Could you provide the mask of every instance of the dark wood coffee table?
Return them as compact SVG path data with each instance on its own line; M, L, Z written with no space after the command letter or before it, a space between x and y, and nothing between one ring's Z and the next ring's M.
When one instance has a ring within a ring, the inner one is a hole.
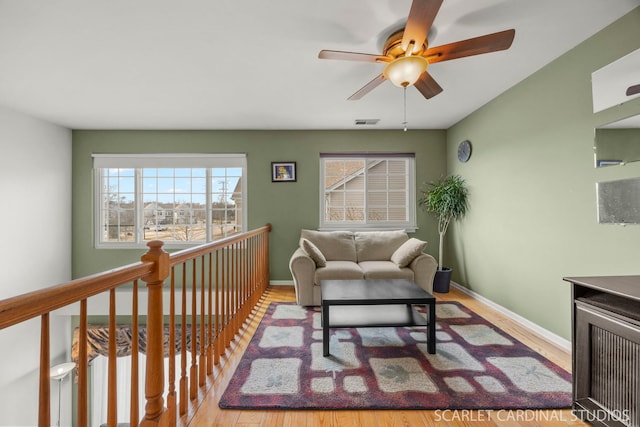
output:
M430 354L436 353L435 326L435 297L410 280L402 279L378 279L374 280L321 280L321 296L323 339L323 356L329 356L329 328L405 326L427 326L427 349ZM425 305L427 312L427 320L414 309L412 305Z

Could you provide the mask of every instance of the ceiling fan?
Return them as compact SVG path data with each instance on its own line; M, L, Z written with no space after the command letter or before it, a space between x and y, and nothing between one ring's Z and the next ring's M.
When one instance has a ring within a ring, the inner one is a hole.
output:
M636 84L638 85L633 85L627 88L626 93L627 96L631 96L640 93L640 84Z
M320 50L318 57L322 59L329 59L368 62L375 63L379 62L387 64L383 72L348 98L348 100L358 100L388 79L396 86L405 88L413 84L423 96L428 99L440 93L443 89L425 69L430 64L470 56L508 49L511 45L516 31L512 29L460 41L432 48L428 46L427 35L444 0L413 0L405 28L390 35L386 41L381 55L329 50Z

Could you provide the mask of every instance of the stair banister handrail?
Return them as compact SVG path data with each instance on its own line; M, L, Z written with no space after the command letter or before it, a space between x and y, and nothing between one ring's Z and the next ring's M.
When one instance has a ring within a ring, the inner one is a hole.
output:
M0 301L0 330L23 322L99 294L143 276L151 273L156 265L152 262L140 262L131 264L73 280L60 284L5 299ZM266 227L267 232L272 229L268 223L267 226L242 234L242 237L232 236L209 244L183 250L169 255L171 267L195 256L205 254L216 249L220 249L244 238L259 234ZM105 275L109 277L108 281L104 280Z
M150 249L141 257L141 261L24 294L0 300L0 330L40 317L41 327L38 424L42 426L49 425L50 415L49 350L49 318L51 312L76 303L80 303L80 317L86 321L79 323L80 335L85 336L85 341L79 345L79 360L87 360L86 347L86 333L87 299L106 292L111 292L110 298L115 299L115 289L122 285L133 283L135 293L138 279L146 282L148 291L147 324L147 372L145 386L146 405L145 415L140 422L140 426L176 425L175 405L163 406L163 329L164 325L163 300L163 287L171 269L176 266L217 251L227 249L233 251L249 248L244 243L253 237L259 237L267 233L266 239L262 240L266 246L266 252L261 249L267 258L260 257L258 264L251 267L261 269L266 276L259 279L263 291L268 283L268 234L271 230L271 224L266 225L257 229L170 254L162 250L162 241L150 241L147 245ZM87 388L87 365L81 363L78 367L78 426L85 426L87 418L86 392ZM234 324L224 330L223 348L228 345L243 321L234 316ZM233 297L231 309L238 309L247 297L246 289L238 289ZM232 280L237 281L250 276L240 276L235 272ZM236 253L233 268L241 268ZM217 363L219 355L216 349L213 363ZM251 310L243 307L243 313L248 316ZM114 308L110 308L110 316L115 316ZM206 372L210 374L213 366L208 366ZM229 267L229 258L226 258L226 267ZM200 386L206 382L202 376ZM248 268L248 259L243 261ZM253 295L252 302L258 302ZM219 316L215 314L216 323Z
M74 280L61 284L23 294L0 301L0 330L23 322L99 294L118 286L132 281L153 272L156 265L152 262L137 262L132 264ZM109 277L108 281L104 280L105 275Z

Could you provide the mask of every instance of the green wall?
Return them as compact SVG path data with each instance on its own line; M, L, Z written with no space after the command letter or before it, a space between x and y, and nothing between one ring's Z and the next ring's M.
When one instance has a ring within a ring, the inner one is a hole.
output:
M597 225L595 182L640 176L640 164L594 169L594 126L640 112L640 98L594 115L592 110L591 73L640 47L640 7L630 13L467 117L447 131L447 166L449 172L462 175L469 182L471 193L469 215L454 227L449 237L449 259L454 269L454 280L564 338L570 339L570 285L561 279L568 276L638 274L638 249L640 242L640 226ZM467 138L473 143L473 153L469 162L461 165L456 158L457 143Z
M417 182L422 183L434 180L445 174L445 131L428 130L326 131L92 131L78 130L73 132L73 278L80 277L138 261L144 250L95 249L93 231L93 192L92 153L196 152L247 152L248 172L248 225L251 230L270 222L274 228L270 234L271 281L291 281L287 263L298 243L300 229L305 228L316 229L319 223L319 152L415 152ZM437 256L437 232L435 220L419 210L417 214L419 230L413 236L429 241L427 252ZM270 166L272 161L297 161L297 182L271 183Z

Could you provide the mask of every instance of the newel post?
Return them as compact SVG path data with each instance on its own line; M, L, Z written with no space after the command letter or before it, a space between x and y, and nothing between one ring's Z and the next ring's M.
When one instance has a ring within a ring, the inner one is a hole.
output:
M146 399L145 414L140 424L141 427L163 426L168 425L169 418L165 409L163 396L164 380L164 349L163 290L164 280L169 274L169 254L162 249L163 242L156 240L148 242L149 251L140 258L142 262L155 262L155 269L150 275L141 278L146 282L148 295L147 338L147 361L145 379L145 395Z

